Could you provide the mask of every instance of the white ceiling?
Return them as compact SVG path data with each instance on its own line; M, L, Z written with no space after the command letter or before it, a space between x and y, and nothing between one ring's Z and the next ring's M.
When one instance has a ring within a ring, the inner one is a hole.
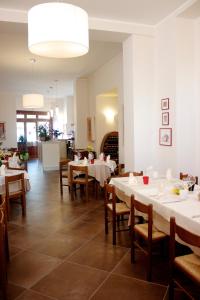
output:
M0 90L20 93L30 92L33 87L39 92L50 96L55 93L55 84L54 80L58 78L58 86L59 96L70 95L73 93L73 79L82 76L86 76L97 69L122 51L122 47L121 43L129 34L96 30L90 30L90 50L88 54L79 58L69 59L54 59L35 57L37 61L34 68L34 75L31 71L32 67L29 61L33 56L29 51L27 45L27 24L17 23L0 22ZM85 9L88 13L90 18L99 18L124 22L137 23L149 25L154 25L156 24L182 6L192 0L70 0L65 2L75 4ZM46 1L38 0L0 0L0 8L11 10L21 10L26 11L36 4L47 2L55 2L50 0ZM53 89L48 88L53 85Z
M102 19L120 20L125 22L142 23L142 24L155 25L170 14L175 10L188 1L189 0L71 0L63 1L65 2L77 5L85 9L88 13L89 17L104 18ZM3 8L10 9L23 10L27 11L29 9L34 5L39 4L45 2L57 2L54 0L43 1L41 0L0 0L0 7Z
M182 17L194 19L200 17L200 0L197 1L192 5L189 7L181 14L179 15Z

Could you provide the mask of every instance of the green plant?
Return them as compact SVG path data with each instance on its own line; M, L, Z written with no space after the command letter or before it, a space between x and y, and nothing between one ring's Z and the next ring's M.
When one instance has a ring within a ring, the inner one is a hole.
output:
M53 129L52 128L51 133L55 138L59 138L57 137L59 136L64 133L62 132L60 132L60 131L56 129L57 130Z
M18 141L20 143L26 143L26 138L22 135L20 135Z
M49 129L47 125L40 125L38 128L38 136L39 136L41 140L45 140L46 141L50 140Z

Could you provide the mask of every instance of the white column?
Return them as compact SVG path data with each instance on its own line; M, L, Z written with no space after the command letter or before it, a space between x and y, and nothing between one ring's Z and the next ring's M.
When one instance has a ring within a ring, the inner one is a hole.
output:
M87 140L87 118L89 115L89 104L88 97L89 99L88 86L88 79L86 78L82 78L76 80L74 88L75 94L74 102L75 112L75 144L76 148L86 148L88 143Z

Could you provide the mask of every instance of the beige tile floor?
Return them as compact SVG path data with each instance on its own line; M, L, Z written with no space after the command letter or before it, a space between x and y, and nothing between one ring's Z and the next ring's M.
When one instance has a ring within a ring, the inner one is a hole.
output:
M20 207L13 205L9 228L9 238L11 254L11 260L8 267L9 292L9 300L57 300L78 300L91 299L108 300L113 299L158 300L163 299L166 289L168 275L166 262L157 260L153 272L153 283L145 283L145 262L143 257L137 252L137 262L134 266L130 264L130 241L128 232L119 233L117 246L113 246L110 234L105 238L104 229L103 196L96 200L92 196L88 204L79 197L72 202L69 197L68 190L64 190L64 196L61 200L59 189L59 177L58 172L49 172L43 173L41 167L37 161L29 162L29 172L31 180L31 190L27 195L27 218L22 220ZM178 299L183 299L181 295Z

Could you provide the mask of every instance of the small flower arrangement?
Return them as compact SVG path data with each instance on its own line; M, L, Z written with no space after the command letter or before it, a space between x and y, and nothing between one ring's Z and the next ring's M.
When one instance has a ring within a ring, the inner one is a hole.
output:
M90 151L94 151L94 149L92 145L88 145L87 147L87 151L90 152Z

